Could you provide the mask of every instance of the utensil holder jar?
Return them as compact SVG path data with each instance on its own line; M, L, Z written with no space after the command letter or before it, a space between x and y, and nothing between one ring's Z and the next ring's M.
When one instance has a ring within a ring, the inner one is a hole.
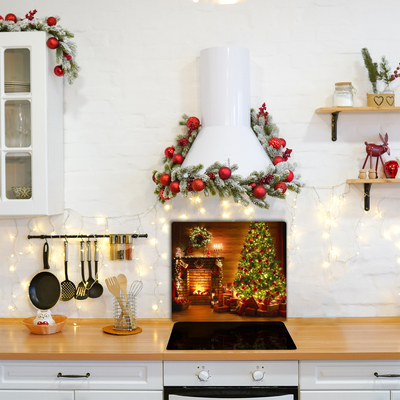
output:
M128 294L126 302L124 296L117 298L114 297L113 304L114 330L131 331L137 329L136 320L136 305L135 296L131 294Z

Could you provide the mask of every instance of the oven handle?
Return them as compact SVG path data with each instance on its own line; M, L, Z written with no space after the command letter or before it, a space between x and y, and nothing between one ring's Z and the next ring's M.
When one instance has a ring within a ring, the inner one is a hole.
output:
M399 378L400 376L399 374L380 374L376 372L374 374L375 377L380 378Z

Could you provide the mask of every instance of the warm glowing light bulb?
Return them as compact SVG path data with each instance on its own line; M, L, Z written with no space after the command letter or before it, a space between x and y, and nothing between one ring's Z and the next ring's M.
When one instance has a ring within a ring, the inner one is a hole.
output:
M187 215L183 214L182 216L181 214L181 219L186 220L188 218Z
M157 240L155 239L153 239L152 242L155 246L157 242Z
M160 221L162 224L165 223L166 219L165 221L165 218L161 218Z
M329 233L325 233L321 236L324 236L322 237L326 239L329 238L330 234Z
M168 204L164 206L164 209L168 211L169 209L170 211L171 205Z
M167 259L167 254L165 253L160 256L164 259Z
M14 270L15 272L15 267L14 266L10 266L9 269L9 271L13 272Z
M206 210L203 208L202 207L199 211L202 213L205 213Z
M323 265L323 267L328 268L330 264L328 262L324 262Z
M196 197L195 200L196 203L200 203L201 201L200 197Z
M159 310L158 309L158 304L157 306L156 304L152 306L152 309L155 311Z

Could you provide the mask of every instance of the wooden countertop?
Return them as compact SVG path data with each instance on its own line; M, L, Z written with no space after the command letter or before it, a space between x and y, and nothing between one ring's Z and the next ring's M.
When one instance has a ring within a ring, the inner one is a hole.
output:
M173 324L169 319L160 319L139 320L138 325L143 331L137 335L121 336L107 334L102 331L103 327L111 324L110 320L91 319L79 320L69 319L61 332L53 335L34 335L23 325L21 319L0 319L0 358L4 360L205 360L348 360L373 360L400 359L400 317L382 317L380 318L342 318L288 319L285 324L297 347L297 350L244 351L240 350L228 351L173 351L165 350Z

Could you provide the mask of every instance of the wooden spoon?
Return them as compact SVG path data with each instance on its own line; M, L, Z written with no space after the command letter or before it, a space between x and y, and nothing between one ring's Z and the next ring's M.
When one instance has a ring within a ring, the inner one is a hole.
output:
M125 275L124 274L120 274L117 276L117 280L120 287L123 293L125 298L125 302L127 302L128 298L127 293L127 279Z

